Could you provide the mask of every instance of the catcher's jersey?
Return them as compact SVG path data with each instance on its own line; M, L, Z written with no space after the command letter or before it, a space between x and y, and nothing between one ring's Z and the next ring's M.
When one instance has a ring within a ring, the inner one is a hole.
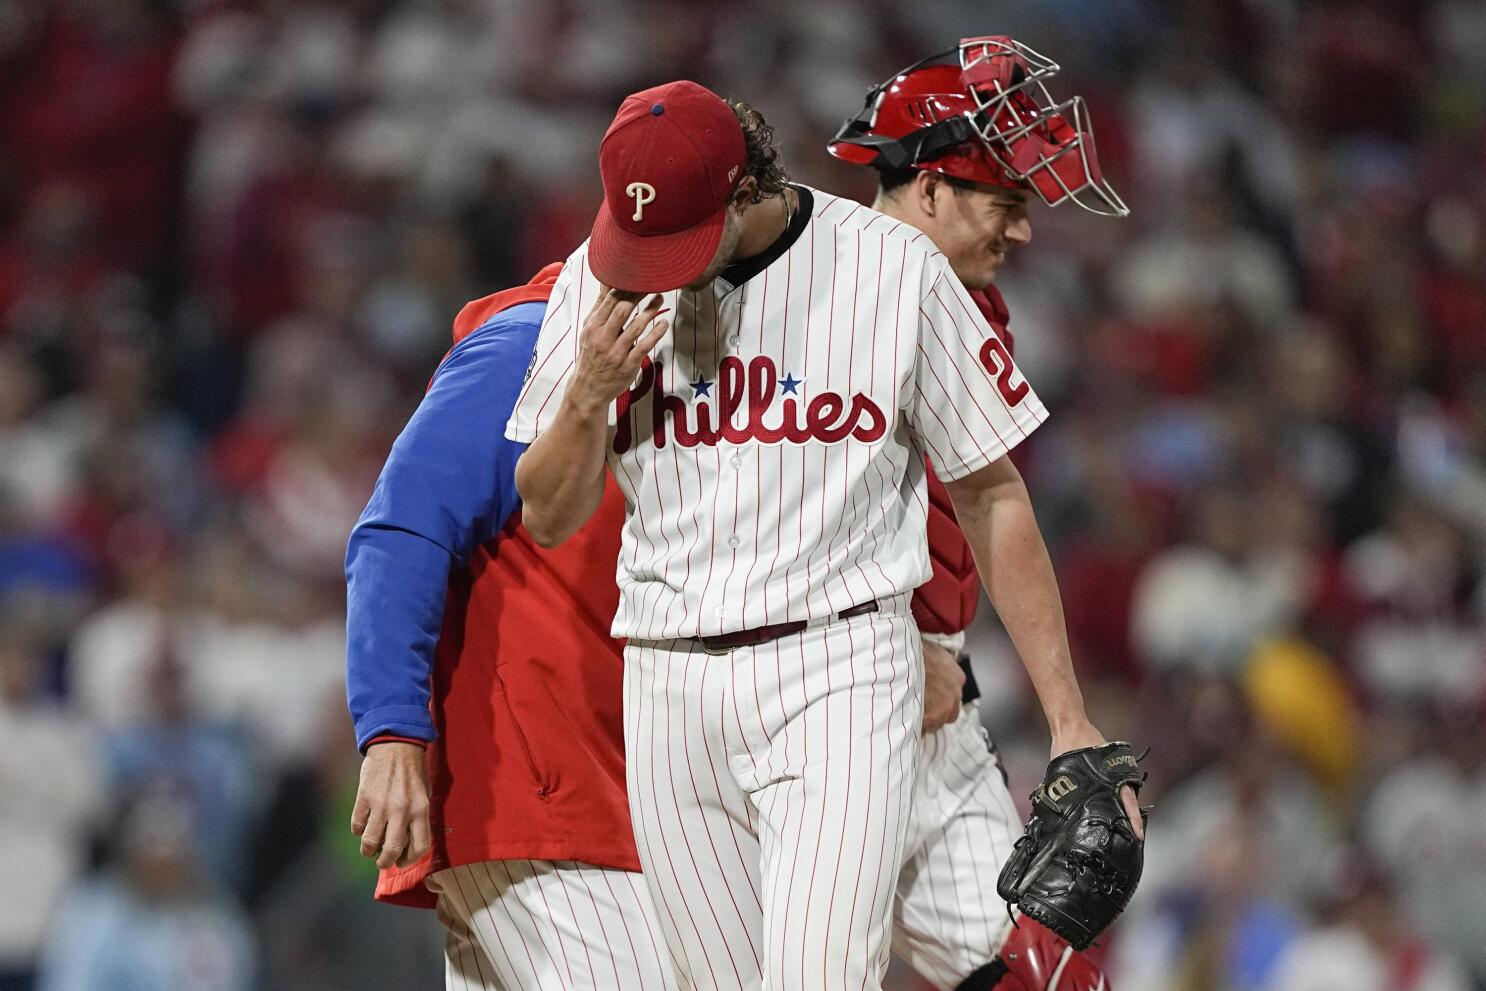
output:
M797 186L801 207L786 233L764 254L738 263L703 290L666 293L671 329L652 352L634 386L610 408L609 464L630 506L617 573L621 595L613 635L648 640L721 634L782 622L826 617L861 602L912 590L930 576L925 537L925 451L943 479L958 479L1002 457L1046 417L1046 411L928 236L850 200ZM509 439L529 443L552 421L574 366L582 323L601 290L588 265L586 243L569 257L553 293L525 385L506 429Z

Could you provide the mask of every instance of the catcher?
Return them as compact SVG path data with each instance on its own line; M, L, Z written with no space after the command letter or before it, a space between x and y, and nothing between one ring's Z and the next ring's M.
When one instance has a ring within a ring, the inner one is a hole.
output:
M919 802L898 893L894 949L940 988L1104 989L1103 974L1081 953L1127 904L1140 875L1145 820L1133 797L1143 778L1129 745L1115 743L1056 756L1034 798L1031 822L1012 850L1015 822L993 811L1012 805L995 763L945 787L957 799L953 813L934 820ZM877 169L880 189L873 209L926 233L945 256L997 334L981 348L981 361L1007 367L1012 344L1007 308L992 281L1008 250L1031 239L1027 197L1035 196L1050 207L1070 200L1098 215L1125 216L1128 210L1100 171L1082 98L1056 102L1045 85L1059 66L1009 37L972 38L910 66L869 90L863 110L845 123L828 148L836 158ZM961 538L962 554L935 560L962 578L959 630L968 624L978 593L974 564ZM930 474L930 535L938 534L937 555L954 523L947 491ZM994 857L964 856L939 864L944 850L972 846L993 851ZM934 602L921 591L914 612L926 633L940 628L920 607ZM931 785L936 766L926 761L919 788ZM938 916L933 927L911 925L915 915ZM1007 907L1015 905L1024 915L1015 926Z

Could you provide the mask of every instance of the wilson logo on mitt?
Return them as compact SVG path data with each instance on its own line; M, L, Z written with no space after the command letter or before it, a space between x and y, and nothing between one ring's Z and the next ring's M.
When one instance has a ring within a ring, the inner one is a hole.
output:
M1054 802L1058 802L1068 795L1078 790L1078 786L1068 775L1060 775L1059 777L1039 787L1039 791L1048 799Z

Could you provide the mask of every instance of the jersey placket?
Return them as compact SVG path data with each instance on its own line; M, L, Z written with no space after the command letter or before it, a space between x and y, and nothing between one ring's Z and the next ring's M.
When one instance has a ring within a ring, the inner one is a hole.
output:
M718 442L709 454L700 452L696 460L699 468L710 468L710 485L702 494L711 500L713 525L706 581L702 594L704 615L710 614L725 625L737 608L737 598L730 594L730 580L735 571L742 543L738 523L739 512L737 476L743 447ZM742 287L727 288L719 280L706 292L712 303L710 315L710 334L699 326L698 335L714 343L715 366L728 356L738 356ZM714 402L714 422L720 433L724 424L721 418L721 394ZM734 422L747 415L746 401L732 412ZM706 312L706 306L698 306L699 311Z

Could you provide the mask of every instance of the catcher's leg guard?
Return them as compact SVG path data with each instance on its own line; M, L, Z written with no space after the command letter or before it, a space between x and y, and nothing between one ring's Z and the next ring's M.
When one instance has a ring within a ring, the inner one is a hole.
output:
M974 972L955 991L1089 991L1112 991L1103 971L1082 953L1075 950L1064 940L1036 921L1022 915L1007 937L996 960Z

